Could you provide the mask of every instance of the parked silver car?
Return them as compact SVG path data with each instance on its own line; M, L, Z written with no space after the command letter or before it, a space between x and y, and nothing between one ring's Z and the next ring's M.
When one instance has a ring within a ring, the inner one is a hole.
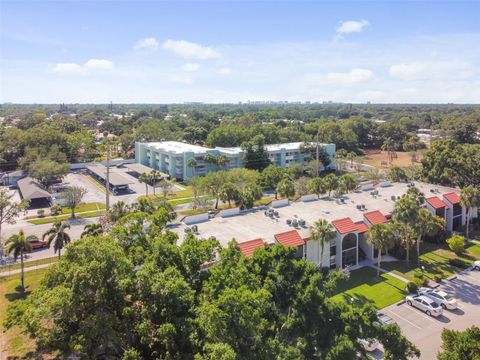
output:
M422 295L410 295L406 297L406 303L410 306L415 307L425 312L428 316L432 316L436 317L442 314L443 310L440 305L430 298L426 296Z
M453 310L457 308L457 302L455 298L443 291L436 289L431 289L426 287L422 287L418 290L418 294L426 296L430 298L439 304L444 309Z

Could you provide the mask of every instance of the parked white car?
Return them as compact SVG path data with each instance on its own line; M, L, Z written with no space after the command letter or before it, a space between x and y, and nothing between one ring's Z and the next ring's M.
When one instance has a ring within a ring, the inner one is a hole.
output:
M430 298L439 304L444 309L453 310L457 308L457 302L455 298L443 291L436 289L431 289L426 287L422 287L418 290L418 294L426 296Z
M478 270L476 271L480 270L480 259L479 261L475 261L473 264L473 270Z
M406 303L410 306L415 307L425 312L429 316L437 317L443 313L443 310L437 302L426 296L422 295L410 295L406 297Z

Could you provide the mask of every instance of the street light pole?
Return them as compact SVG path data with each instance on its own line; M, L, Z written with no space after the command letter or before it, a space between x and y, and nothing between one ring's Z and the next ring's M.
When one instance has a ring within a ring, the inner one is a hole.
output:
M109 170L110 152L110 146L108 143L106 146L106 163L107 167L106 172L106 210L108 213L109 209L109 199L110 191L109 186L110 188L109 176L110 168Z

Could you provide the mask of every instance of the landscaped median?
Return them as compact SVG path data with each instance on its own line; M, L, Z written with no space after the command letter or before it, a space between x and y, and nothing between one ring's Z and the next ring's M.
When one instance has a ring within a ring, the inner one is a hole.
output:
M51 223L58 221L62 221L67 220L71 218L71 215L61 215L59 216L49 217L33 219L28 221L30 223L36 225L42 224ZM76 217L81 219L84 218L96 217L105 214L106 210L102 209L103 210L99 210L79 213L75 215Z
M381 264L383 268L412 281L415 281L415 278L425 278L433 281L447 278L462 270L462 268L452 265L451 261L459 261L465 265L464 267L472 264L474 260L480 259L480 244L471 244L466 247L464 254L458 255L446 248L439 248L425 253L420 256L420 265L424 269L417 267L417 260L414 256L410 261L410 266L406 265L405 261L386 262Z
M405 287L406 283L394 277L384 273L380 275L380 279L376 279L376 270L370 267L365 267L351 271L348 279L339 282L335 296L332 299L342 301L354 306L369 303L380 309L395 303L403 299L406 295Z

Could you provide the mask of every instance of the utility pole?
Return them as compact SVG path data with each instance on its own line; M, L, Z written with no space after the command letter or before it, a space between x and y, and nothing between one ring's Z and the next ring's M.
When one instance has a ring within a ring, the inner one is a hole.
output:
M319 163L319 130L317 131L316 144L316 176L319 177L320 168Z
M110 188L109 176L110 168L109 170L110 152L110 144L107 143L106 146L106 165L107 163L106 170L106 210L108 213L109 209L109 201L110 191L109 186Z

